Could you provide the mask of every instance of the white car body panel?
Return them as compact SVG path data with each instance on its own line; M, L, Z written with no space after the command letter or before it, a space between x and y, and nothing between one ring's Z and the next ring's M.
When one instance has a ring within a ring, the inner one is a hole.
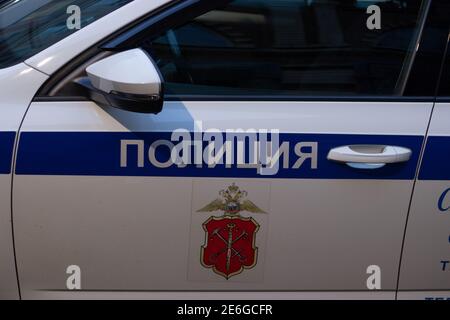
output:
M442 169L441 163L450 158L450 103L436 103L431 121L421 169L414 191L408 223L400 275L399 290L411 291L416 290L447 290L450 286L450 197L450 187L449 172L440 172L434 173L429 167L435 165ZM428 293L423 297L450 299L450 291L438 294ZM441 149L439 153L435 151L439 144L430 144L435 137L439 139ZM422 172L425 166L429 168L426 172ZM428 156L429 152L435 152L432 156ZM447 261L447 265L443 266L443 261ZM400 291L399 295L408 295Z
M0 108L0 155L3 159L0 159L0 162L7 161L5 170L0 169L0 285L0 299L17 299L19 296L15 265L15 260L13 248L13 241L11 217L11 184L12 156L15 142L16 134L27 109L37 90L44 82L47 78L47 76L23 64L0 70L0 95L1 99Z
M15 262L13 247L13 242L11 218L11 178L10 174L0 174L0 251L0 299L18 299L19 297L18 287L16 275Z
M254 291L250 292L198 292L194 291L188 292L167 292L163 291L149 292L78 292L56 291L45 291L47 292L37 293L30 296L30 299L41 300L43 299L48 300L56 299L71 300L81 299L98 300L120 300L124 299L141 300L200 300L204 301L213 300L229 300L238 301L249 300L253 301L274 300L392 300L394 295L392 292L281 292L277 291L265 292ZM414 295L411 299L418 299ZM437 297L440 294L436 293Z
M180 128L187 128L194 131L199 129L195 121L202 121L203 130L210 129L227 130L232 122L234 128L251 129L257 124L260 128L277 128L281 131L296 133L388 134L393 135L419 135L427 130L427 123L422 120L429 117L433 103L393 102L276 102L224 102L186 101L182 103L169 101L164 104L163 111L157 115L135 113L121 110L110 107L98 107L94 102L35 102L29 111L27 121L23 124L22 131L46 131L50 129L56 131L170 131ZM407 113L407 118L400 117ZM58 118L57 123L51 119ZM386 118L386 114L393 115Z
M17 131L27 110L29 105L40 86L49 78L44 74L24 64L17 64L19 65L4 69L0 69L0 94L1 98L0 109L0 127L2 131Z
M450 103L436 103L434 108L433 115L428 134L430 136L450 136L450 127L449 123L450 115Z

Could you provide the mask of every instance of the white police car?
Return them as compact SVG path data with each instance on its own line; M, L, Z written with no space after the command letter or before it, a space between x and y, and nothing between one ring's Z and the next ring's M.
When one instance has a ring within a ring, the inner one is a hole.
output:
M181 1L149 0L14 0L2 1L0 9L0 298L41 298L276 298L447 299L450 295L450 54L448 47L450 2L442 0L319 0L187 0Z

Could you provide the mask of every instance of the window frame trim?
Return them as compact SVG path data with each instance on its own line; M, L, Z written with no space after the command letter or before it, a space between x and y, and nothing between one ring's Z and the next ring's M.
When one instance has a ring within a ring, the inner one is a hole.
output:
M177 24L170 24L180 15L188 13L196 17L209 8L214 8L232 0L173 0L155 11L150 12L139 19L116 31L68 63L51 77L41 88L35 96L35 100L44 101L49 97L53 102L56 98L74 100L78 97L51 96L47 95L55 86L56 79L64 79L74 70L88 60L103 52L119 52L131 49L142 39L143 34L148 35L148 28L154 29L155 34L161 32L161 24L168 30ZM350 102L354 101L397 102L432 102L436 101L437 82L434 91L426 95L412 95L395 93L391 95L320 95L314 96L292 95L208 95L201 94L195 95L179 94L181 95L168 94L164 97L166 101L299 101L320 101L331 101ZM430 13L432 6L438 6L439 0L430 0L430 4L423 23L424 30L432 26L433 18ZM417 67L415 59L411 65L409 74L405 81L405 92L410 86L411 75ZM423 34L418 39L418 49L415 55L421 53L422 43L427 38ZM439 53L444 60L445 50L441 50ZM83 97L78 98L83 102Z

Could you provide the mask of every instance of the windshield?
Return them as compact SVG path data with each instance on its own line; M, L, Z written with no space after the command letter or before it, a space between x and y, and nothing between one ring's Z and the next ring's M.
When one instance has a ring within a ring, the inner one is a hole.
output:
M0 0L0 69L8 67L23 61L53 44L113 11L133 0L5 0Z

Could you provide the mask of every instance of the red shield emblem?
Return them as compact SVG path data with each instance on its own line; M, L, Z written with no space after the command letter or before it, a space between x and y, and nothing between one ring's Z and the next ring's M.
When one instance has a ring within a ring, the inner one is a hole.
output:
M211 217L203 223L203 228L206 233L206 241L201 250L201 261L202 265L208 268L212 268L214 272L228 279L233 276L239 274L245 269L249 269L255 266L257 261L257 253L258 249L255 247L256 233L259 228L259 224L252 218L244 218L240 216L225 216L221 217Z

